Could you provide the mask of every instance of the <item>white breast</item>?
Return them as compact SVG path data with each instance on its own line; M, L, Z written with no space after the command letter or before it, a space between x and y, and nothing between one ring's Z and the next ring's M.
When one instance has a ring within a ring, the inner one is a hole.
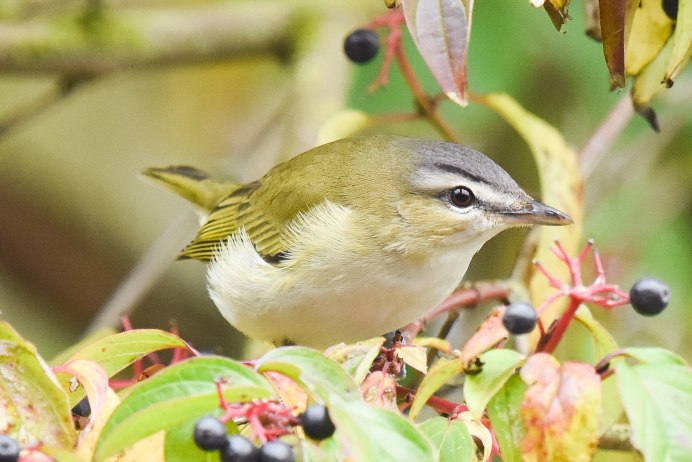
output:
M441 248L423 255L408 256L387 254L372 255L363 243L366 237L353 228L349 209L326 202L318 212L300 217L296 223L292 251L285 265L274 266L264 261L257 253L246 233L242 230L229 238L207 270L210 295L225 318L238 329L255 339L279 343L286 341L321 348L341 342L354 342L386 333L418 319L452 292L460 282L473 256L486 239L469 245Z

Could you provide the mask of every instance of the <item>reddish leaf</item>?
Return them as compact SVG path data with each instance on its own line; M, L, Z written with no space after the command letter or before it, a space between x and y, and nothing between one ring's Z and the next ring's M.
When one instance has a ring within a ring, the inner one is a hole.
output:
M502 324L502 317L506 309L505 305L500 305L494 309L468 341L465 344L461 352L461 360L465 367L469 367L476 357L492 348L501 341L508 337L509 334Z
M470 35L473 0L401 0L407 26L419 51L435 77L443 92L453 101L463 106L467 105L467 54Z
M396 409L396 382L392 376L381 371L375 371L365 379L361 386L361 390L364 400L369 403L385 408Z
M603 45L605 58L610 74L613 85L623 88L625 84L625 52L632 23L639 0L599 0L601 32L603 40Z
M554 462L567 461L573 462L590 461L594 453L598 437L598 421L601 397L600 379L593 367L585 363L567 362L561 365L553 356L545 353L539 353L530 357L519 373L522 379L528 386L520 412L526 425L526 434L520 446L524 461L542 461L549 460Z
M283 402L295 409L297 413L302 412L306 409L308 401L308 394L294 381L286 376L276 372L269 371L265 373L265 377L269 380L276 391L281 398Z
M68 374L76 380L82 386L86 393L90 406L92 416L99 416L103 408L108 390L108 378L103 368L93 361L78 359L54 368L55 373L64 373ZM91 419L80 435L80 439L84 437L91 431L95 419ZM73 384L69 392L75 392L77 384Z

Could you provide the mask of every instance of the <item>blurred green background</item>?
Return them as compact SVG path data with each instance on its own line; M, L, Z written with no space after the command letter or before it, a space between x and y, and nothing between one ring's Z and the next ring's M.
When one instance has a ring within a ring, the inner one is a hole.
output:
M0 123L10 121L0 135L0 313L48 357L79 339L135 266L153 285L132 301L134 326L167 328L174 319L184 337L200 349L218 351L235 357L252 356L254 350L222 319L206 295L203 264L174 261L175 254L195 232L196 219L185 202L140 180L137 176L145 167L187 163L225 177L252 180L276 163L315 145L323 122L347 107L374 114L409 113L416 106L395 65L389 86L371 95L366 90L380 69L382 56L364 66L351 65L342 53L342 39L350 32L386 10L382 2L368 0L328 2L306 1L208 2L200 1L104 0L104 13L133 11L141 15L184 8L192 12L220 7L232 17L234 8L257 8L252 27L270 27L272 10L283 15L288 8L297 19L282 33L296 51L287 56L284 50L221 54L213 59L170 58L163 65L133 66L99 75L40 110L23 112L51 92L59 76L50 72L0 66ZM688 69L655 103L663 131L656 135L642 118L634 117L585 182L586 237L594 237L606 263L609 279L627 290L640 276L653 274L671 285L674 297L670 308L657 318L642 318L626 307L609 313L597 309L596 316L609 326L621 345L661 345L692 360L692 311L688 308L692 293L692 122L689 116L692 98L692 77ZM504 92L559 129L578 150L626 93L610 91L601 45L586 37L581 3L571 7L572 20L558 33L545 13L526 2L487 0L475 4L468 74L472 92ZM442 110L466 144L495 158L530 192L539 195L536 171L528 147L498 115L473 103L464 110L447 101ZM14 0L0 9L0 45L17 28L81 15L84 4L78 1ZM470 279L508 277L526 230L507 231L487 245L471 265ZM426 122L419 122L379 125L370 129L430 138L440 137ZM404 45L427 89L433 94L437 87L408 37ZM473 330L485 311L463 314L462 323ZM179 27L205 27L192 16Z

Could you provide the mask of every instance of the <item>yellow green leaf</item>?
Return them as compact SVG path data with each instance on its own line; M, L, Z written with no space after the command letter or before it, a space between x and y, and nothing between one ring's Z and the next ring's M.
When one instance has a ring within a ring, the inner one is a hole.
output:
M358 132L366 128L373 123L372 117L368 114L362 111L351 109L345 109L329 117L321 126L318 133L318 144L324 144L354 135Z
M463 368L462 361L458 358L449 359L445 358L440 358L436 363L432 365L428 373L424 378L419 386L411 406L409 414L411 421L416 419L431 396L452 378L462 372Z
M677 25L673 34L673 47L667 68L664 77L669 87L672 82L686 66L690 59L692 52L692 0L679 0L678 7Z
M638 75L646 65L652 61L661 50L670 37L673 30L674 22L664 13L661 0L641 0L640 6L636 10L629 39L627 45L625 59L627 75Z
M488 94L478 98L479 102L491 108L507 121L528 144L534 157L540 180L542 201L567 213L574 221L574 225L557 227L539 227L534 230L536 238L536 248L532 256L545 263L555 258L550 250L555 239L559 239L569 254L575 254L578 248L583 226L583 183L575 150L569 145L556 128L522 107L512 98L505 94ZM528 283L531 299L538 305L555 291L543 275L531 268L528 275ZM542 318L549 326L559 309L559 304L553 304L550 310L543 313ZM563 266L550 265L550 270L559 278L567 277L567 269Z
M325 356L339 363L342 367L354 380L358 385L362 382L368 373L372 363L379 353L382 346L385 340L384 337L376 337L371 339L352 344L341 344L328 348L324 353Z
M441 339L437 337L423 337L419 336L414 339L412 343L419 346L427 348L433 348L440 351L448 353L452 351L452 347L450 342L445 339Z
M398 357L402 359L406 364L423 373L427 373L427 361L426 350L422 347L415 345L405 345L395 350Z
M653 60L635 77L632 90L632 95L633 103L638 112L645 116L656 130L658 124L648 116L647 118L648 104L658 93L666 88L664 81L667 63L670 61L673 49L673 41L669 40L663 48Z
M480 419L483 414L488 403L510 378L519 364L524 360L524 356L514 350L504 349L494 349L483 354L480 358L483 364L481 371L479 373L467 376L464 386L464 397L469 410L476 419Z

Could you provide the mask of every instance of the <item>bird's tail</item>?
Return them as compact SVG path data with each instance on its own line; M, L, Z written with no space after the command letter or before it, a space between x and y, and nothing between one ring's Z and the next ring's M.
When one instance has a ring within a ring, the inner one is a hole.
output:
M144 178L173 192L198 206L204 212L208 213L224 198L242 186L242 184L212 179L207 173L190 166L171 166L163 168L148 168L141 173Z

